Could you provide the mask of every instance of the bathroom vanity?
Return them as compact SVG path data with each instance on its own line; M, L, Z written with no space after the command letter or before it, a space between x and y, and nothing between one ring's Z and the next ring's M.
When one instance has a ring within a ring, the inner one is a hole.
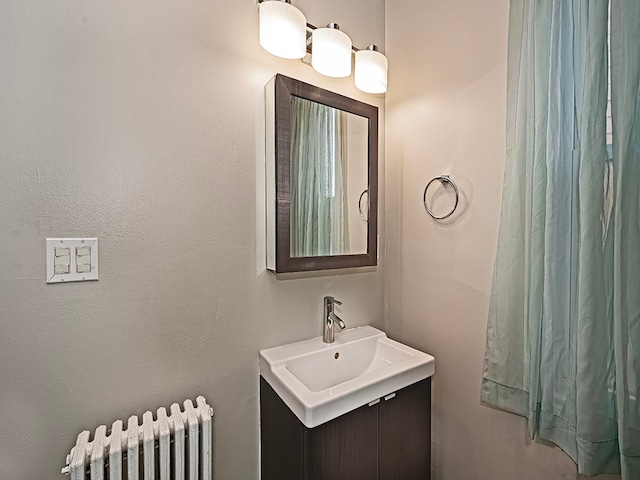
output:
M261 479L383 479L430 479L431 380L434 370L434 357L390 339L382 332L369 325L336 333L334 343L324 343L321 337L260 351Z
M426 379L391 394L389 399L382 398L371 405L367 404L315 428L307 428L291 411L265 380L260 378L262 480L277 479L356 479L405 480L430 478L431 380Z

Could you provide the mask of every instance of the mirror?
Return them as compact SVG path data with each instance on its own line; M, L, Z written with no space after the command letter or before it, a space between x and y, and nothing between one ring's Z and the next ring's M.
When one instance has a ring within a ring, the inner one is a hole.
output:
M277 75L266 86L267 176L267 268L278 273L331 269L377 265L377 166L378 144L378 108L282 75Z

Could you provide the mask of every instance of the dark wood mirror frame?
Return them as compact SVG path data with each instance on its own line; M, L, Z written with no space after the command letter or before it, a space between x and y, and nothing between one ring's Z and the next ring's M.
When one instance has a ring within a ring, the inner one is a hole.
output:
M377 265L378 161L378 108L348 97L278 74L267 86L267 206L267 268L278 273L299 272L372 266ZM298 97L322 104L366 118L368 122L368 179L369 203L367 234L367 252L363 254L306 257L290 257L290 212L290 202L291 138L291 105L293 96Z

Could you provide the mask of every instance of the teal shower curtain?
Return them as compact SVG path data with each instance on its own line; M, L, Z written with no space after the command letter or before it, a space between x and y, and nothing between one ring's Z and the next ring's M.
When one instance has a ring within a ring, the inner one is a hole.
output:
M290 253L292 257L324 256L346 254L348 245L348 219L344 185L346 178L344 124L341 112L337 109L297 97L292 97L291 182L290 226L291 230Z
M529 435L556 443L575 460L581 473L590 475L621 472L624 480L640 479L640 406L637 393L640 354L640 2L633 0L557 0L511 0L508 72L507 152L499 240L491 296L481 397L484 402L526 417ZM613 126L613 160L607 160L606 119L608 82L608 23L611 10L611 79Z
M638 394L640 371L640 146L640 2L636 0L612 0L611 50L612 54L613 157L615 177L616 200L614 212L614 295L613 299L614 341L616 373L617 408L623 479L640 479L640 401Z

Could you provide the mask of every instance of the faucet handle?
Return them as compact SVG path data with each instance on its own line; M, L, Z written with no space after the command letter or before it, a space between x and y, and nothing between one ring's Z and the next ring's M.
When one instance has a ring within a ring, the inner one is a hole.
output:
M342 302L338 300L331 296L325 296L324 299L325 305L330 305L335 304L342 305Z

